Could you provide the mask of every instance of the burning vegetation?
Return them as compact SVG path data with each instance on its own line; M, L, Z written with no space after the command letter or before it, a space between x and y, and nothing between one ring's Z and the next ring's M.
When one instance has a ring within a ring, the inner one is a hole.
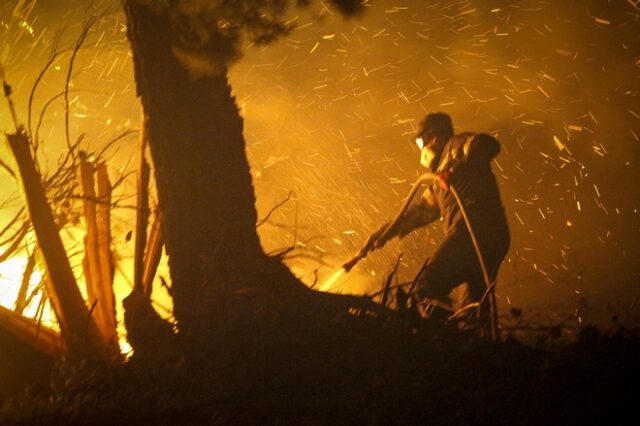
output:
M639 139L640 6L637 2L510 0L438 2L415 0L258 1L86 2L82 9L18 0L0 5L0 69L4 92L0 123L7 142L0 158L0 371L7 377L1 419L14 422L141 422L206 424L247 422L300 423L487 423L577 423L627 412L631 398L620 389L637 378L637 358L638 196L631 184L638 177ZM341 268L379 224L395 216L420 173L411 141L425 112L450 111L459 131L476 130L500 140L504 151L491 163L504 199L512 244L497 282L484 275L494 307L492 328L480 321L460 327L425 319L412 292L414 278L443 236L433 225Z

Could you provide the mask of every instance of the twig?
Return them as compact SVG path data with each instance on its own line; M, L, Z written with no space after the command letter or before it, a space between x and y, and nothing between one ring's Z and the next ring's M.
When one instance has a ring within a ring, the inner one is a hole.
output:
M6 164L1 158L0 160L0 167L1 167L14 178L14 180L16 179L16 175L12 168Z
M55 100L64 95L64 92L61 92L49 99L45 104L41 110L36 128L34 139L36 142L35 142L36 144L39 139L39 133L41 126L43 122L44 116L48 108Z
M15 106L11 97L12 91L11 86L7 83L6 78L4 67L0 60L0 79L2 80L3 88L4 95L8 103L9 108L12 118L16 132L17 132L20 127L20 124L16 113Z
M19 219L20 219L25 210L24 206L20 208L20 209L16 214L2 230L0 230L0 237L6 233L13 225Z
M21 228L8 239L0 243L0 247L11 241L11 243L7 249L0 255L0 263L4 262L14 254L19 247L22 241L27 234L30 228L30 222L24 222Z
M393 269L385 280L383 284L381 301L380 304L385 307L386 307L391 284L393 279L397 272L403 253L400 253L397 259Z
M389 290L395 289L398 288L402 288L413 285L413 282L403 282L405 283L401 283L389 286ZM371 299L373 299L383 293L383 290L381 290L368 295L366 296L370 298Z
M131 129L127 129L122 132L114 137L104 145L102 149L95 155L95 161L97 162L100 160L107 149L120 140L132 134L138 133L138 130Z
M60 163L58 168L54 174L45 181L44 184L46 187L50 187L52 185L56 185L54 182L62 173L69 159L75 160L75 155L73 154L75 150L79 145L82 141L84 135L81 135L78 139L76 143L70 147L61 164ZM73 174L67 176L63 175L63 178L74 179L75 167L71 166L66 170Z
M268 213L265 217L265 218L257 222L256 228L260 227L262 225L266 222L267 222L270 217L277 209L281 207L285 204L291 199L292 194L291 190L286 198L274 206Z
M54 37L51 53L47 62L37 77L32 87L28 101L28 112L27 116L28 124L27 126L29 135L31 136L34 147L34 155L37 151L38 147L38 140L33 138L32 127L32 116L33 102L35 97L35 93L39 85L47 71L57 58L64 51L57 51L57 47L63 32L63 30L59 30Z
M65 119L65 135L67 146L72 154L74 156L70 140L69 121L70 110L69 95L69 87L74 66L77 55L88 35L88 33L95 23L99 21L104 16L101 14L90 17L84 24L80 35L77 40L72 53L69 63L64 89Z

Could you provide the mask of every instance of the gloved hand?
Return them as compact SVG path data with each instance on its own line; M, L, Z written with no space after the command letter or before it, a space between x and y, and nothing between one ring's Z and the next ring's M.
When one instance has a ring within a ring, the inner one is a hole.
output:
M383 246L386 241L380 241L380 238L384 233L387 229L390 223L384 223L375 231L369 236L362 250L362 253L365 254L372 250Z
M389 224L385 223L370 235L358 254L343 264L342 267L348 272L361 260L371 251L384 245L384 241L380 241L380 237L384 234Z
M439 186L446 191L450 189L450 185L449 181L450 177L449 173L446 170L438 175L437 181Z

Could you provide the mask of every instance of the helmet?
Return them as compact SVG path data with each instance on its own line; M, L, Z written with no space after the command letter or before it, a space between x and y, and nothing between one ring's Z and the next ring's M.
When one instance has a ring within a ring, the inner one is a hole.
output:
M426 140L434 136L442 139L447 140L453 136L454 132L451 118L448 114L440 112L427 114L421 122L416 137L421 137Z

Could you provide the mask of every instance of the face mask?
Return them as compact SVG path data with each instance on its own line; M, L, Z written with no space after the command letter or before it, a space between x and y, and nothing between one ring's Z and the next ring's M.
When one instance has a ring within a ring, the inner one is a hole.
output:
M420 164L424 167L428 169L431 168L432 163L434 160L436 155L434 151L429 147L426 147L421 150L421 155Z

